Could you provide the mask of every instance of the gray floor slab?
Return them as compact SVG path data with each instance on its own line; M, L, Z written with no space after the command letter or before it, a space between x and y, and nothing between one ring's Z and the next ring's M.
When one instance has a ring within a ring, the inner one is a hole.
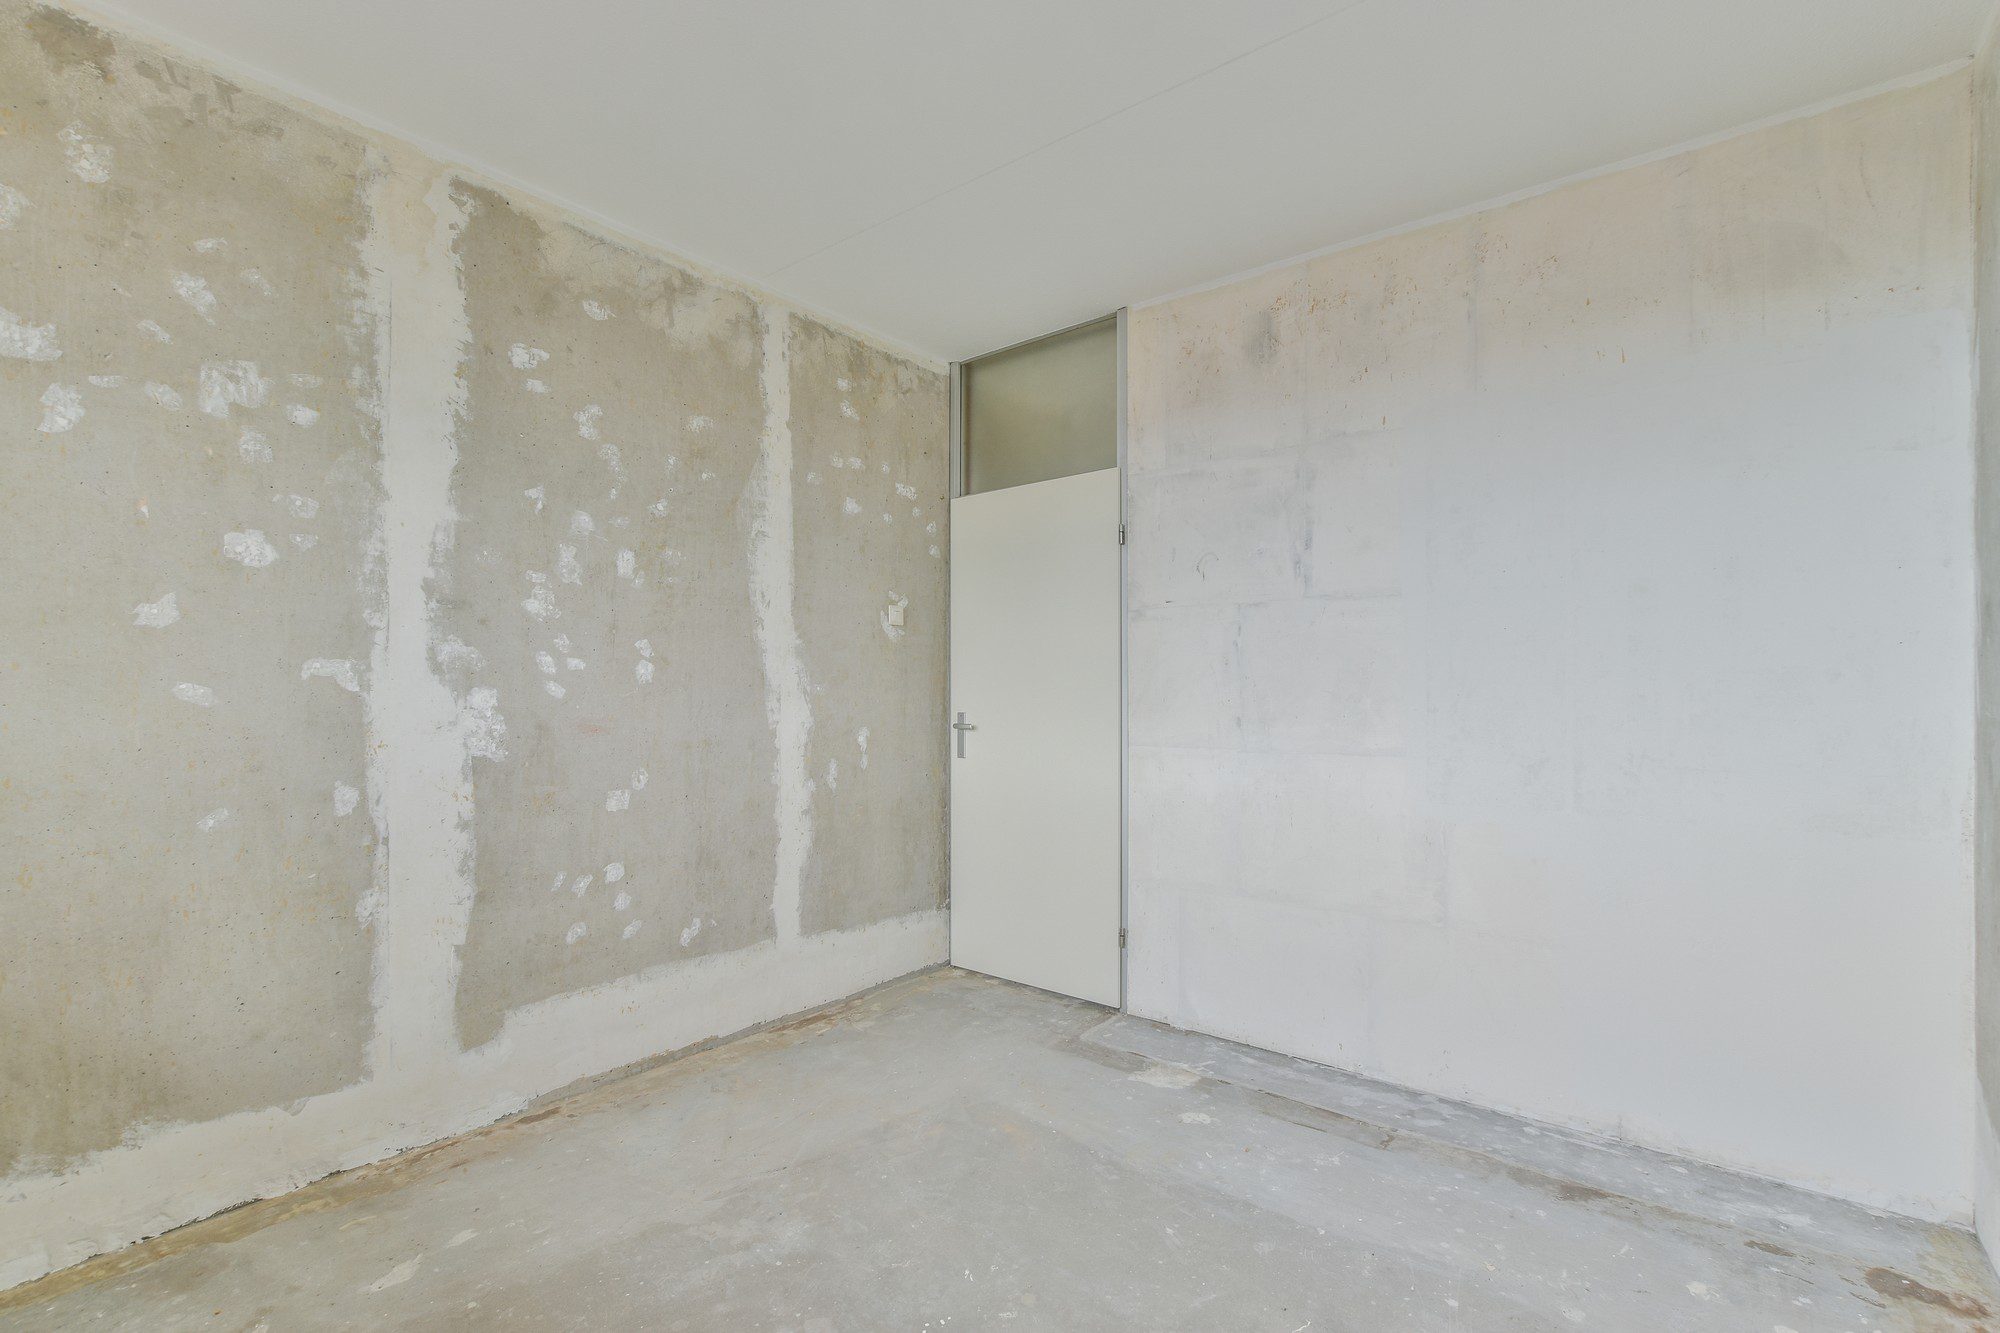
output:
M501 1126L226 1215L0 1297L0 1326L11 1329L392 1328L910 1329L1543 1330L1967 1330L1995 1326L2000 1296L1969 1234L1888 1217L1794 1190L1397 1089L961 972L913 977L818 1015L575 1093Z

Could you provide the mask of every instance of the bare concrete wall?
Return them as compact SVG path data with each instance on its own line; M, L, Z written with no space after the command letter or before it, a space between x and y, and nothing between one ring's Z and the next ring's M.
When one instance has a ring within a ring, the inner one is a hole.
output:
M1145 1015L1552 1120L1580 1124L1922 1215L1966 1217L1972 1166L1971 228L1968 84L1963 73L1136 312L1131 321L1131 1007Z
M0 0L0 401L9 478L0 495L9 594L0 610L0 843L16 856L0 920L0 1286L188 1219L495 1118L568 1081L824 1001L943 958L941 818L942 576L945 411L943 374L314 113L252 92L54 9ZM820 477L842 477L867 515L826 507ZM904 635L883 628L890 603L903 603Z
M7 104L0 159L0 419L5 421L0 659L0 841L12 859L0 923L0 1172L57 1168L151 1123L212 1117L328 1091L360 1077L370 1024L368 935L353 909L369 886L375 831L350 798L366 780L366 734L355 664L368 656L369 557L380 444L369 404L371 330L358 319L361 145L209 76L117 44L64 13L0 7L0 82Z
M1974 1186L1976 1225L1989 1255L2000 1266L2000 992L2000 63L1989 31L1987 44L1979 53L1971 73L1974 147L1976 332L1975 509L1974 533L1978 589L1977 606L1975 890L1976 1006L1975 1051L1980 1093L1974 1115L1977 1146Z
M943 678L946 667L946 440L927 424L946 419L947 383L815 322L801 321L792 339L790 393L795 439L793 482L798 518L798 599L803 669L814 715L805 773L811 785L811 851L804 871L802 918L806 930L832 930L943 906L945 783L941 705L927 683Z

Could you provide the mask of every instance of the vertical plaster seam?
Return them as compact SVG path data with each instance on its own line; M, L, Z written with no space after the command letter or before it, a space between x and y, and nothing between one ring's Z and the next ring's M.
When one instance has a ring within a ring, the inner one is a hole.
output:
M377 152L368 184L369 224L363 252L376 327L383 465L383 504L377 561L384 583L383 615L373 647L367 702L370 738L369 801L385 853L365 912L376 930L373 995L375 1028L368 1055L371 1077L411 1076L457 1054L455 999L459 957L472 902L469 754L455 698L431 666L431 581L455 534L450 480L457 460L456 430L467 396L460 369L471 339L463 281L454 243L467 218L449 172L437 173L422 163L398 163Z
M776 742L773 780L778 789L776 866L772 907L777 942L783 947L801 935L802 890L805 864L812 837L811 810L812 783L806 771L812 720L794 608L795 515L793 510L790 369L790 314L781 308L765 306L761 377L765 413L758 468L750 487L750 579L755 608L756 635L766 678L766 711Z

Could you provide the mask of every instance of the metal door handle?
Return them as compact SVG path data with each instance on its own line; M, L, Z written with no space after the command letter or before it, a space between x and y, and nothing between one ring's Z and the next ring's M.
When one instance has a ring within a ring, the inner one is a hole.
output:
M967 723L963 712L958 712L956 721L951 725L956 734L956 757L962 759L966 757L965 746L965 732L977 729L976 725Z

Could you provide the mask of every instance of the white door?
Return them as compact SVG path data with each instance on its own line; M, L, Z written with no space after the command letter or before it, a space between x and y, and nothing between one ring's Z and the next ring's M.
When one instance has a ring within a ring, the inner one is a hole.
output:
M950 811L951 959L958 966L1108 1005L1120 1005L1120 856L1121 834L1119 472L1113 468L954 498L950 516L951 711L954 724Z

